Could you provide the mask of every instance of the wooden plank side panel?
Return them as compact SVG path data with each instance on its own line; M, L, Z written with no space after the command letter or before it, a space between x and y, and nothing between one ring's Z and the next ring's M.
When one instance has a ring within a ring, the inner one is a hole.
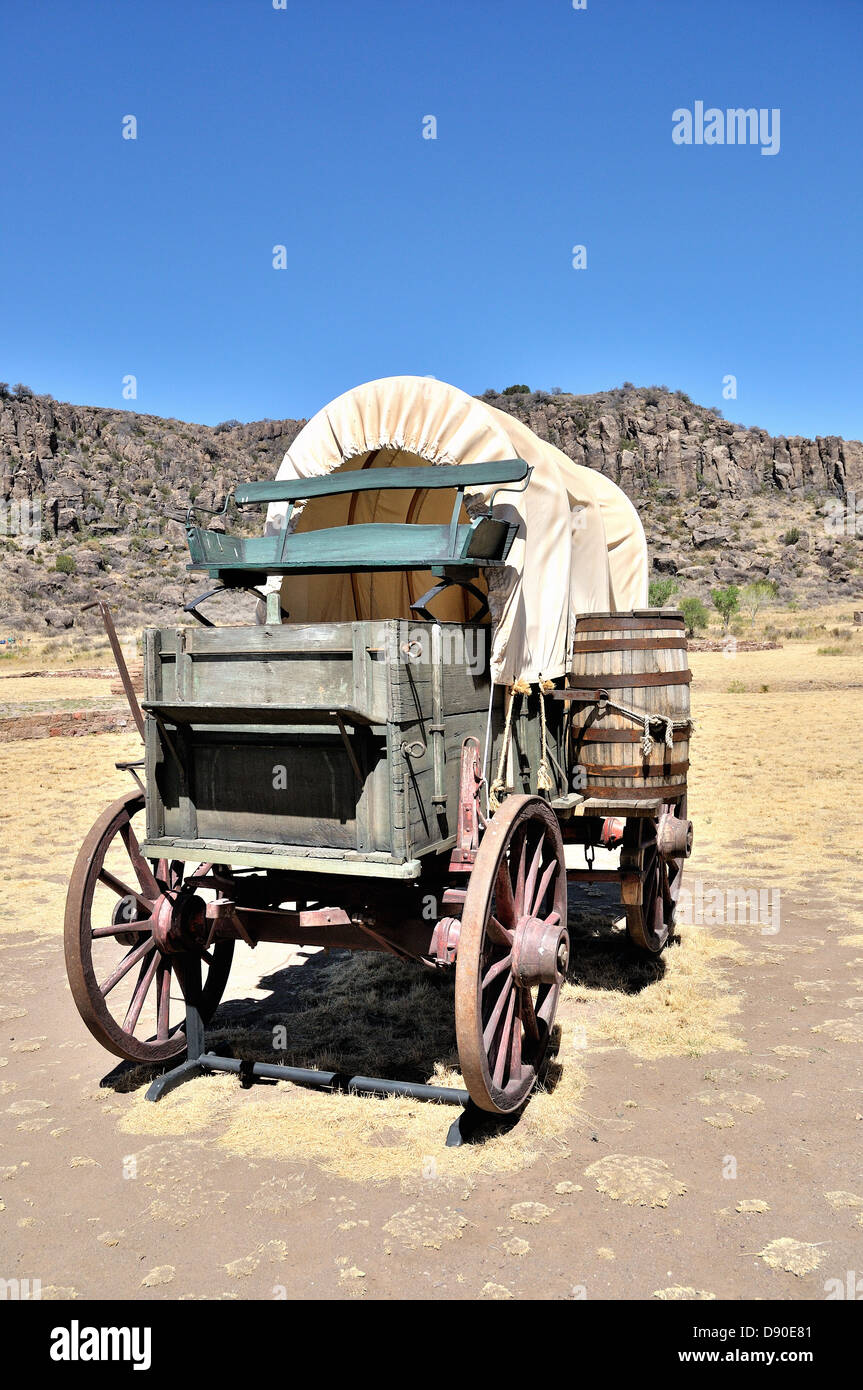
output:
M277 728L260 732L189 725L167 730L179 751L186 778L181 776L170 755L162 760L163 777L155 781L159 809L155 810L153 824L163 826L158 833L189 838L200 837L279 845L290 844L369 851L389 851L389 819L370 814L370 807L386 806L388 774L385 739L360 726L348 734L364 777L358 779L338 729Z
M369 649L375 647L379 623L334 623L232 628L156 630L145 652L147 698L171 708L182 702L222 708L246 708L254 705L324 710L334 707L358 708L373 722L385 722L387 715L387 679L385 669L373 665Z
M488 628L473 628L455 623L438 624L443 679L444 705L447 714L469 713L488 703L489 680L488 667L490 641ZM430 712L432 676L432 624L400 621L387 654L390 659L391 717L399 722L416 718L419 707Z

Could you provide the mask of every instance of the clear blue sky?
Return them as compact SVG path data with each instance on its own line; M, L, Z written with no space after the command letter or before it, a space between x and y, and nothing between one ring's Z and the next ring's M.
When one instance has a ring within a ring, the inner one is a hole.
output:
M289 0L281 11L269 0L5 1L2 18L0 213L0 377L74 402L120 407L123 376L138 378L136 410L202 422L307 415L360 381L399 372L433 375L475 393L516 382L587 392L630 381L685 389L698 402L723 406L727 417L782 433L863 435L863 350L861 346L862 0L589 0L585 12L562 0ZM671 112L701 100L706 106L781 109L781 149L774 157L751 146L675 145ZM574 244L588 247L587 270L570 266ZM122 139L122 117L137 117L138 140ZM738 379L738 400L721 399L726 374ZM275 244L287 246L288 269L271 267ZM437 140L421 138L425 115L438 119Z

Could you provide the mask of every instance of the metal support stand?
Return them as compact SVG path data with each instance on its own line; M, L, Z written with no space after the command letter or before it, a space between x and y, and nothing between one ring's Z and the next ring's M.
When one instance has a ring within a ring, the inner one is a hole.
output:
M474 1111L467 1090L380 1078L257 1062L246 1061L205 1050L205 1032L199 1009L200 995L200 964L196 959L190 970L187 966L183 983L186 996L186 1021L187 1055L185 1060L153 1081L146 1092L146 1099L155 1102L187 1080L203 1075L220 1072L237 1074L245 1088L260 1080L286 1080L304 1086L356 1094L399 1096L465 1107L465 1117ZM447 1146L463 1142L462 1138L452 1140L453 1126L447 1139Z
M462 1113L453 1121L449 1129L446 1140L446 1147L460 1147L471 1140L482 1125L494 1118L478 1108L469 1098Z

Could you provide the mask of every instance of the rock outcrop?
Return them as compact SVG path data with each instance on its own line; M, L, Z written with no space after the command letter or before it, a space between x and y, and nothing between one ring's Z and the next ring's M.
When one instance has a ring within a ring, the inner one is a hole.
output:
M127 626L172 619L191 595L202 590L201 576L188 578L182 520L189 503L217 512L238 479L271 479L303 420L228 421L214 428L125 411L70 405L42 397L0 395L0 631L91 629L98 618L81 614L84 602L106 597ZM628 387L588 396L537 392L483 397L525 423L577 462L601 471L621 485L638 507L648 532L654 575L674 578L680 592L706 593L712 585L772 577L785 595L809 602L860 594L863 541L863 502L863 444L836 438L784 438L729 423L717 411L695 405L682 392ZM235 598L226 603L235 617L249 600Z

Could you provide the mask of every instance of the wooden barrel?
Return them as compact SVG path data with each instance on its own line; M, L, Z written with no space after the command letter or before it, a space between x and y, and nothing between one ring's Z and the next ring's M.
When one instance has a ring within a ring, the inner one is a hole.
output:
M678 611L647 609L624 613L602 613L579 616L575 628L571 688L588 691L604 690L612 700L630 709L677 720L688 720L690 708L690 680L684 618ZM641 747L644 725L607 707L604 717L596 715L596 704L575 699L572 703L573 762L586 768L586 796L602 799L632 800L657 798L674 802L686 793L690 731L688 726L674 730L670 746L665 743L665 729L653 723L649 729L654 742L647 758Z

